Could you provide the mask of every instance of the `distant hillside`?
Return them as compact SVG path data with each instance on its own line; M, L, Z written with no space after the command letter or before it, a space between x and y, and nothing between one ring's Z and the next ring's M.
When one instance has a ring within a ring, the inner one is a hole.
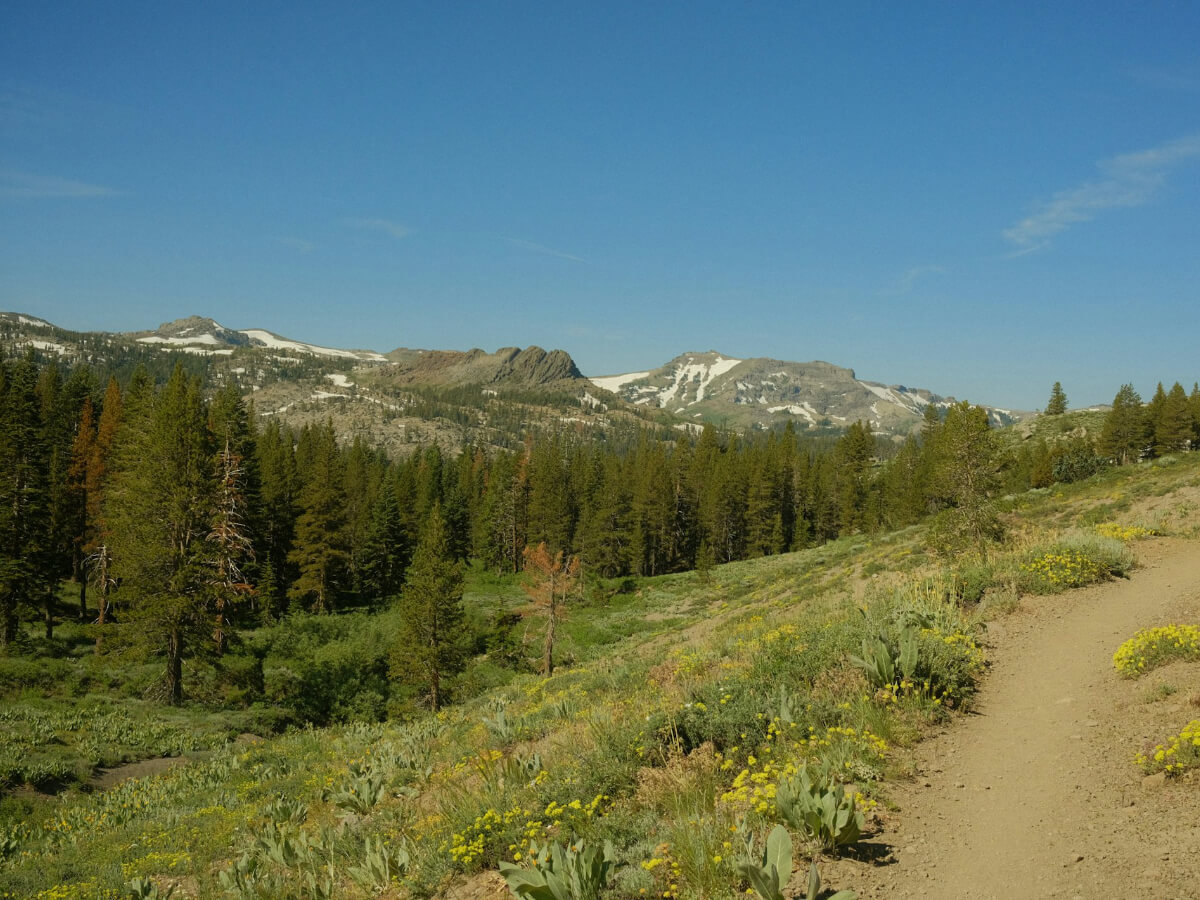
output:
M928 405L944 407L954 402L954 398L936 395L927 390L858 380L853 370L820 361L802 363L763 358L740 360L710 351L683 354L655 370L591 378L592 383L637 406L657 407L692 420L722 422L737 427L771 427L790 420L805 428L840 428L859 420L869 423L877 433L906 434L919 424ZM1020 412L988 407L994 425L1009 425L1021 418Z
M813 433L832 433L863 419L879 434L901 436L917 428L928 405L944 407L955 401L923 389L857 380L854 371L825 362L791 362L766 358L736 359L716 352L686 353L657 368L620 375L585 378L567 351L535 347L460 351L399 348L385 354L373 350L333 348L285 337L269 329L230 329L208 317L192 316L163 324L152 330L123 333L69 331L35 316L0 312L0 346L9 356L31 348L39 355L69 364L87 363L99 372L127 378L138 364L146 366L156 378L164 378L177 362L215 384L234 382L262 419L274 417L295 428L331 419L342 439L361 438L391 452L403 453L434 441L451 450L470 442L510 447L533 425L606 430L621 422L650 421L667 428L696 430L705 422L735 429L771 429L790 423ZM990 407L993 424L1006 425L1022 419L1023 413Z
M164 378L179 360L191 372L205 375L213 385L232 381L253 404L260 419L276 418L294 428L331 421L342 440L358 438L397 454L434 442L452 451L470 441L506 447L518 442L529 425L608 428L615 419L635 416L620 400L606 405L564 350L503 348L494 353L397 349L386 355L370 350L332 348L284 337L266 329L233 330L208 317L193 316L162 324L157 329L127 333L74 332L22 313L0 313L0 344L10 356L32 347L37 354L69 364L87 363L99 372L126 378L137 365L145 365L156 378Z

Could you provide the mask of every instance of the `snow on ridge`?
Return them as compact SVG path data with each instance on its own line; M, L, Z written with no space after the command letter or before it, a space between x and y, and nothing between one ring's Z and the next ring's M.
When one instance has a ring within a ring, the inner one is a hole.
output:
M193 345L197 344L224 345L222 341L214 335L205 333L194 337L179 336L175 337L149 336L137 339L141 343L156 343L176 345Z
M919 412L929 401L915 393L860 381L858 383L885 401L899 406L913 412Z
M342 358L357 359L364 359L374 361L386 361L386 357L373 351L365 351L359 352L330 348L280 338L267 331L259 329L250 329L239 332L259 344L270 349L292 350L311 354Z
M626 384L648 377L651 373L647 371L619 375L588 377L588 379L599 388L615 393Z
M676 397L681 388L695 380L699 381L696 396L688 405L703 401L706 389L713 380L729 371L743 361L719 356L711 363L696 362L694 357L688 357L688 363L676 370L673 384L659 393L659 407L663 408Z
M19 324L40 327L54 327L48 322L34 317L26 316L22 314L14 314Z

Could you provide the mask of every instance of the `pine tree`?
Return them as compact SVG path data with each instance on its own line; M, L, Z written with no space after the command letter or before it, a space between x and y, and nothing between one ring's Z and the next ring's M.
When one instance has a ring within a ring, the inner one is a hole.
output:
M285 588L291 581L288 557L292 544L296 521L296 488L297 480L295 454L291 432L282 430L277 421L271 420L259 436L256 445L257 468L260 480L260 498L255 518L256 558L264 570L260 573L257 593L264 617L268 622L283 610L286 598ZM262 576L269 569L271 577L269 582Z
M298 576L288 592L291 599L308 604L313 613L327 613L336 607L344 585L344 571L348 557L345 533L345 498L342 475L342 463L331 421L313 434L305 481L299 493L299 504L302 511L296 522L295 541L287 559L298 569Z
M422 689L428 691L431 708L436 712L446 700L446 680L465 666L467 646L462 603L463 581L461 565L450 557L445 523L439 505L435 504L427 517L409 569L400 602L403 624L399 643L392 650L392 673L395 678L415 677Z
M749 453L748 494L746 500L747 553L751 556L765 556L780 552L784 548L783 523L783 511L784 501L775 434L771 434L765 447L755 448Z
M839 534L845 535L865 530L867 519L867 503L869 487L869 471L876 449L874 436L863 422L857 420L846 432L836 445L834 453L837 470L837 496L840 513Z
M582 558L589 572L610 578L626 574L630 571L631 538L630 521L632 499L627 487L629 481L618 457L610 453L596 459L595 483L590 493L590 503L581 527L581 545Z
M79 426L72 445L68 478L68 489L76 518L72 543L72 576L78 584L79 619L81 623L87 621L87 587L88 581L83 563L90 550L89 545L93 537L94 527L88 518L91 505L88 496L88 466L95 453L96 429L94 409L91 399L86 398L80 416Z
M1121 386L1114 398L1110 411L1105 418L1099 443L1099 450L1105 456L1120 465L1137 462L1147 444L1147 433L1146 418L1140 397L1130 383Z
M208 541L213 514L213 454L199 379L190 379L179 364L157 397L141 385L130 391L127 417L114 446L112 482L105 498L105 517L112 534L112 576L118 580L123 623L121 629L127 639L164 654L165 660L165 693L169 703L179 705L183 698L183 661L211 637L210 597L211 546Z
M527 475L527 459L522 455L506 453L497 456L490 469L485 496L481 505L480 520L475 530L475 553L487 564L499 572L505 571L514 573L519 571L527 536L529 491Z
M527 579L523 587L531 602L525 614L542 620L544 629L543 635L542 676L550 676L553 672L554 663L553 654L558 630L567 614L567 604L579 587L580 564L577 556L565 561L562 550L551 553L544 542L540 542L535 548L526 548L524 569Z
M6 649L16 640L20 607L42 603L53 587L48 556L48 533L49 501L44 458L43 432L36 392L37 376L36 364L31 352L10 368L0 361L0 649Z
M1189 397L1189 406L1191 413L1193 424L1193 431L1191 445L1192 450L1200 449L1200 382L1194 382L1193 389Z
M115 378L109 378L90 454L86 464L85 482L87 529L83 546L85 575L84 585L90 584L98 589L96 644L97 653L101 649L103 632L108 621L108 601L116 580L111 575L112 557L110 543L111 535L104 518L104 494L107 489L110 455L122 422L124 405L121 390ZM81 585L81 604L84 590Z
M916 522L925 514L925 489L922 480L921 452L915 438L910 435L893 458L886 465L883 476L883 500L885 521L890 528L903 528Z
M1067 398L1060 383L1056 381L1053 386L1050 397L1045 410L1045 415L1055 416L1064 414L1067 410Z
M374 507L362 555L363 584L368 600L381 601L394 597L399 593L404 581L404 574L410 554L407 531L398 504L394 482L389 478L384 483Z
M42 564L53 587L42 595L42 609L46 640L52 639L57 605L56 586L62 579L79 577L79 546L83 524L82 497L73 481L72 473L75 468L74 446L85 401L89 400L95 386L91 370L85 365L77 366L64 382L57 363L52 363L40 371L37 386L45 461L48 510L47 535Z
M345 522L344 531L346 551L347 582L352 591L360 597L364 589L363 554L370 526L372 508L379 489L380 473L372 454L360 436L356 436L348 451L344 452L343 483L345 502Z
M1053 460L1050 449L1043 437L1039 439L1031 454L1030 483L1030 488L1043 488L1048 487L1054 483L1053 468Z
M668 571L671 557L671 532L674 521L675 503L670 490L672 485L665 448L657 441L643 440L637 447L634 458L634 480L630 506L630 553L634 570L639 575L653 576Z
M937 441L937 455L934 471L934 490L937 495L948 499L952 507L945 515L940 528L931 530L931 540L939 550L951 551L970 543L981 549L1002 536L1003 528L991 499L999 483L999 456L995 436L991 430L986 410L963 401L948 408Z
M1157 453L1164 454L1187 450L1192 437L1193 424L1188 396L1180 383L1175 382L1163 401L1154 425L1154 441Z
M566 453L563 440L557 433L535 443L531 448L529 468L529 543L546 542L558 547L569 547L573 536L575 511L572 504L571 493L565 457Z

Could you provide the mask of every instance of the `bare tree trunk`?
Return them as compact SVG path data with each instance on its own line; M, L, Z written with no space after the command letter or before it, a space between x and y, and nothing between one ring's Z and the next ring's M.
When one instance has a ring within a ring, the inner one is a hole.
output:
M0 648L6 649L15 641L17 632L17 618L15 612L15 605L10 598L0 616Z
M226 648L225 619L224 608L225 610L225 602L223 598L218 598L213 637L214 639L216 656L223 656Z
M553 649L555 637L557 614L556 604L551 594L550 606L547 611L547 622L544 649L543 673L546 677L553 673Z
M182 686L182 640L181 635L176 627L170 634L168 638L167 657L167 673L166 671L168 702L174 706L181 706L183 697Z

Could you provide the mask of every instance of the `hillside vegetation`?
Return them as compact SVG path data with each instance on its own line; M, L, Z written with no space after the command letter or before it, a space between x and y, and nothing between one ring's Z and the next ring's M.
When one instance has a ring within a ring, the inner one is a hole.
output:
M1186 456L1108 470L1083 481L1008 497L997 510L1009 533L1005 543L943 561L930 553L927 525L872 538L859 534L801 551L712 567L708 572L636 578L611 597L598 596L570 613L572 663L547 676L522 674L463 703L404 722L364 722L228 741L186 727L193 746L160 747L158 753L190 752L190 763L102 791L71 790L55 798L21 790L5 799L0 883L11 897L165 896L173 887L177 896L497 896L534 878L529 865L545 845L560 846L540 867L576 873L574 898L603 881L605 897L728 897L771 884L762 849L773 827L784 824L794 845L792 867L804 877L809 859L835 855L862 843L889 797L889 781L909 769L908 749L930 725L969 707L986 665L984 621L1014 607L1025 593L1050 593L1124 573L1135 565L1137 542L1157 532L1197 537L1200 458ZM37 715L37 697L10 690L6 720L26 723L25 753L92 731L87 713ZM118 734L132 713L121 711L100 734Z

